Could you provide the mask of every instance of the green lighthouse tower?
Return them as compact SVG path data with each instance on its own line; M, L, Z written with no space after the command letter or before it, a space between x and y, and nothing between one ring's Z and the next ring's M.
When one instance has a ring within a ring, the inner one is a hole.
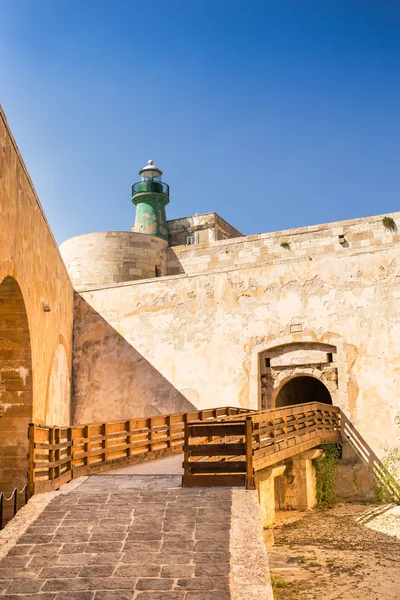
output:
M165 183L161 181L162 171L155 166L152 160L149 160L147 165L138 172L141 177L141 182L133 184L132 189L132 201L136 206L136 215L134 228L134 232L147 234L159 237L168 241L168 232L165 207L169 202L169 186Z

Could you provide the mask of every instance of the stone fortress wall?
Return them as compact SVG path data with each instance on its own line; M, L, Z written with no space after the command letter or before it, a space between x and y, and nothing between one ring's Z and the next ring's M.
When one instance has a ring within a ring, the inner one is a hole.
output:
M59 247L74 286L79 290L89 289L109 284L152 278L158 276L185 274L190 275L224 269L306 261L310 261L330 255L344 256L348 254L379 251L400 241L399 230L385 227L382 222L383 215L331 223L256 235L242 236L233 227L229 234L241 236L217 240L213 239L218 233L218 221L225 222L213 212L188 218L169 221L170 237L176 241L187 233L203 227L200 231L208 241L191 245L168 246L165 241L155 236L139 233L121 231L84 234L67 240ZM400 213L389 213L395 222L400 223ZM178 237L174 237L173 231L179 232Z
M149 278L166 275L166 254L167 242L161 238L146 234L124 231L111 231L85 234L71 238L61 244L60 250L74 286L80 289L95 287L101 285Z
M183 245L167 248L167 274L174 275L183 273L190 274L249 265L260 265L278 262L288 262L299 260L310 260L332 254L344 255L347 253L373 251L400 241L400 234L397 229L391 230L382 224L382 215L281 231L208 242L192 246ZM391 217L400 225L400 213L389 213ZM290 245L282 248L281 243Z
M389 444L397 444L398 430L395 420L400 410L398 391L400 387L400 245L398 235L384 229L380 216L339 224L345 231L349 247L336 247L336 226L315 227L315 235L305 229L294 232L293 239L305 241L312 256L304 252L292 259L240 264L155 279L109 285L81 292L76 305L74 363L77 422L86 422L94 409L101 420L111 413L127 419L135 406L149 414L158 414L188 402L199 409L220 405L239 405L253 408L272 406L279 391L288 379L301 376L316 377L327 386L334 404L340 406L377 453L384 435ZM260 248L263 241L288 238L289 233L231 240L208 245L207 252L224 251L225 247ZM112 365L113 381L123 382L117 390L111 380L99 377L107 364ZM271 369L262 368L262 359L270 356ZM197 247L188 250L201 253L205 248ZM279 253L285 251L274 241ZM350 234L347 227L359 230Z

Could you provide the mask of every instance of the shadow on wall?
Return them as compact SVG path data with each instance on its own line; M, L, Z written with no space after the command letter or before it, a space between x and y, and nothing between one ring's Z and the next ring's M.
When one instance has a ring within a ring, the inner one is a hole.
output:
M167 275L170 276L183 274L186 272L184 266L175 251L174 247L167 247ZM188 250L192 250L194 249L188 246ZM172 243L170 239L170 244Z
M73 369L74 392L73 424L83 423L100 422L191 411L197 408L158 371L122 336L78 294L75 294Z
M390 497L400 503L400 485L392 476L382 462L367 443L342 410L341 417L342 439L348 442L365 465L370 469L378 483L378 485L385 489Z

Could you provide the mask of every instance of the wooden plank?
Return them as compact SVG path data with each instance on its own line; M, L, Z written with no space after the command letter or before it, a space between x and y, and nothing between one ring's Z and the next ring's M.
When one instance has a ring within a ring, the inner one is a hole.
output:
M33 463L35 471L39 469L43 471L46 469L49 475L49 479L54 479L55 477L51 473L55 468L71 461L71 456L66 456L56 461L49 462L48 458L47 460L36 460L34 457Z
M228 443L226 444L207 444L193 445L185 446L185 450L189 452L191 456L236 456L245 455L246 451L245 448L245 444L241 443Z
M219 436L223 437L226 436L245 435L245 423L221 423L216 424L215 422L208 424L202 423L204 424L195 425L189 424L189 434L191 437L212 436Z
M54 450L67 448L67 447L72 445L72 442L67 440L66 441L62 441L58 444L54 443L55 444L51 444L43 442L39 442L35 440L35 448L37 449L50 450Z
M184 461L183 465L184 469L188 469L192 474L201 473L246 473L246 461L218 461L206 462L208 461L200 462L188 462Z
M255 471L259 470L277 463L284 459L292 457L305 451L306 450L316 447L324 443L334 443L340 441L340 436L337 435L338 432L331 432L331 434L317 437L309 439L303 442L272 453L257 457L257 456L254 457L253 462Z

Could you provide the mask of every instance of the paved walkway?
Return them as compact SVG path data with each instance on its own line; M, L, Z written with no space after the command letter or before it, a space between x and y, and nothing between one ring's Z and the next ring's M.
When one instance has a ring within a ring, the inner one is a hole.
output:
M182 453L155 460L152 460L119 468L109 470L105 473L112 475L120 474L125 475L176 475L183 476L183 469L182 464L184 457L183 453Z
M271 598L265 549L262 543L258 504L255 493L224 488L181 489L181 475L135 474L121 474L119 469L83 479L81 484L70 491L52 492L54 497L0 563L0 600L124 600L261 600ZM151 470L155 471L181 463L181 458L173 457L157 467L154 460ZM147 471L151 463L143 463L125 469Z

